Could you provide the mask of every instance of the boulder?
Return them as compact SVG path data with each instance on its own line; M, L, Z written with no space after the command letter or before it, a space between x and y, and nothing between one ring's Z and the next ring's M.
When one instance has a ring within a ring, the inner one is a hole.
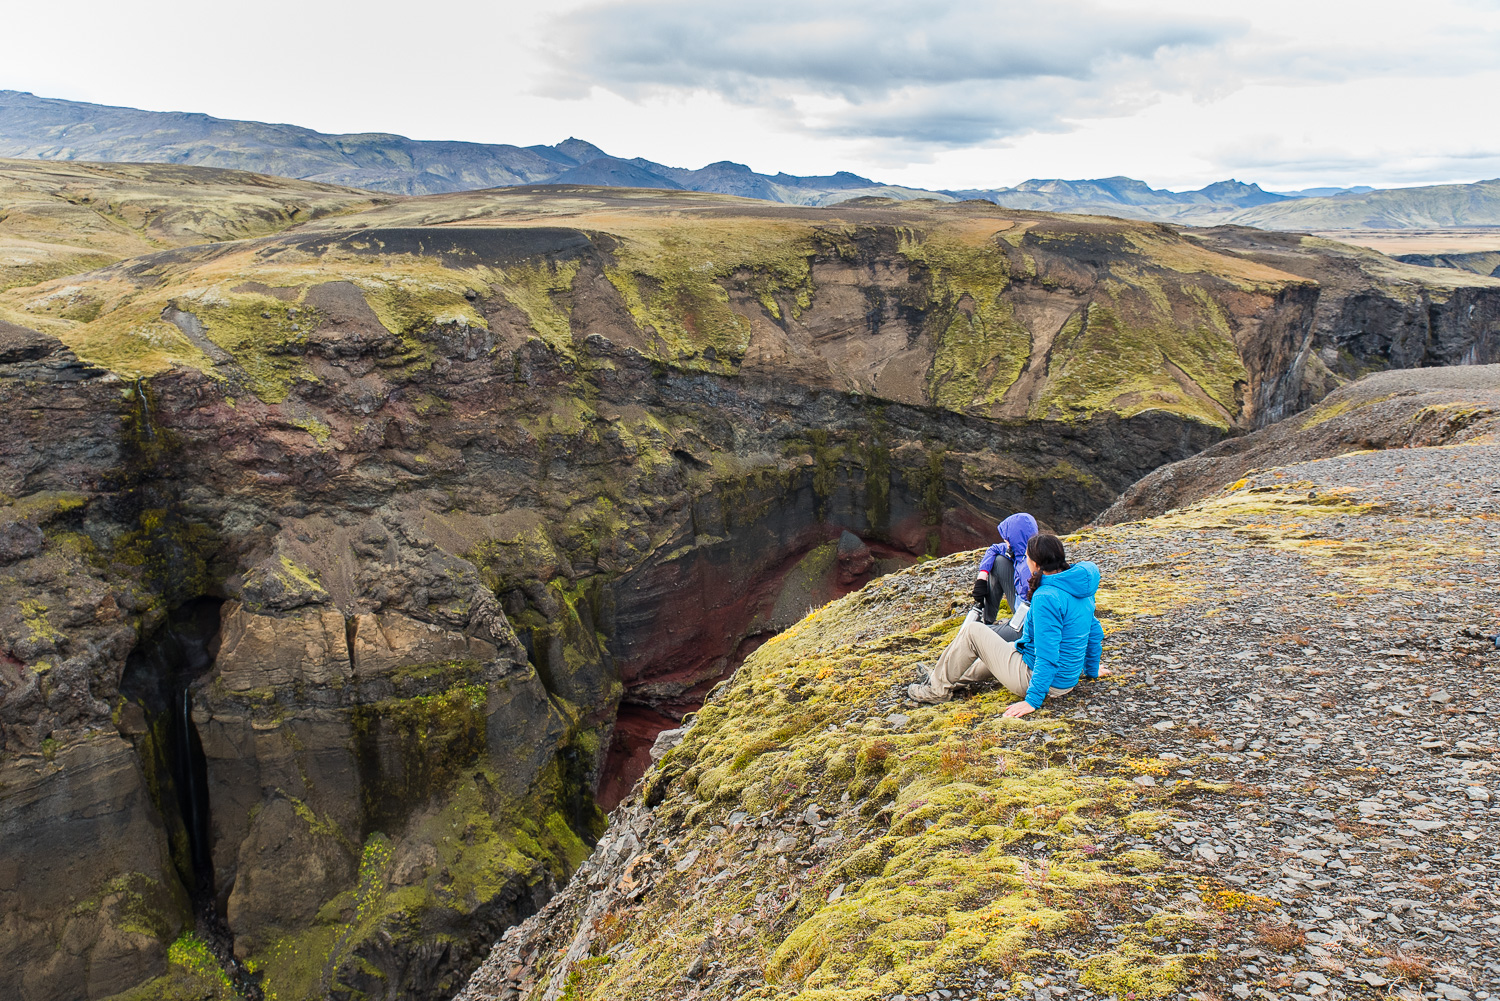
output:
M460 662L488 663L497 657L496 647L487 641L393 612L355 615L352 648L354 672L361 679L385 675L402 668Z
M839 582L846 585L854 583L858 578L868 573L874 565L875 557L864 541L845 529L838 540L836 556L837 560Z
M308 609L292 615L270 616L253 613L240 603L230 601L223 606L220 648L216 662L218 676L227 690L238 693L299 683L321 687L340 685L352 677L344 615L336 611Z
M34 556L41 551L44 537L40 529L33 525L20 521L0 522L0 565L12 563Z

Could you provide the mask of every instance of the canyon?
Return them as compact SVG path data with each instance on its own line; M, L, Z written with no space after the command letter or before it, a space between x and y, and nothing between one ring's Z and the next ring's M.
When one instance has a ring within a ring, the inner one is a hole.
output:
M873 198L807 210L692 192L525 187L376 201L344 190L284 191L276 212L256 200L252 232L225 225L147 252L119 245L101 268L46 276L0 294L0 829L5 839L0 987L20 999L207 996L436 998L452 996L500 936L566 885L646 766L656 733L676 726L747 655L819 606L895 569L988 544L1001 517L1024 508L1058 531L1083 525L1149 472L1294 414L1367 371L1500 360L1500 279L1419 267L1312 237L1013 212L983 203L897 203ZM174 167L204 196L245 199L247 176ZM199 966L179 961L192 931L215 958ZM62 225L50 246L96 252Z

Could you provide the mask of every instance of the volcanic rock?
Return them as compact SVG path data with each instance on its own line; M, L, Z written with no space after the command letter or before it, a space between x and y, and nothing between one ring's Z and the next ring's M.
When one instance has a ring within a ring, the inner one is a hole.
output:
M854 534L845 530L840 536L837 547L837 559L839 571L839 582L845 584L852 584L860 577L869 572L875 562L875 558L869 547Z
M1500 445L1491 434L1456 445L1383 449L1259 469L1215 496L1154 517L1067 536L1070 558L1094 560L1104 573L1096 609L1106 631L1103 666L1113 671L1017 721L1003 715L1017 697L987 682L942 705L908 708L909 726L890 725L914 664L930 661L958 629L973 560L967 553L893 573L809 617L760 649L709 699L678 747L659 761L613 815L602 844L627 836L642 849L623 856L596 853L541 913L510 930L458 996L483 1001L504 995L503 973L522 955L538 957L518 986L523 998L561 989L582 1000L654 993L661 973L691 964L702 929L714 929L716 966L704 968L704 990L819 992L821 997L994 997L990 968L1003 962L1018 989L1058 996L1377 997L1493 993L1496 971L1487 951L1500 916L1493 893L1500 813L1489 805L1500 769L1493 645L1479 622L1494 622L1494 569L1477 558L1499 545L1493 504L1500 482ZM1421 697L1435 679L1463 679L1449 703Z

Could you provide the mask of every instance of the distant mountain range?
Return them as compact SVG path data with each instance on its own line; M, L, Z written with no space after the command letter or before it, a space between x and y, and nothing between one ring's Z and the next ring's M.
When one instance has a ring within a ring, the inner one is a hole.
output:
M816 176L756 173L745 165L723 160L698 169L673 167L640 158L622 159L576 137L549 147L419 140L383 133L331 135L292 125L227 120L196 113L146 111L37 97L26 92L0 91L0 156L49 160L160 163L221 167L403 195L418 195L521 185L554 184L697 190L791 204L822 206L862 197L951 200L981 199L1015 209L1108 215L1192 225L1238 224L1277 230L1391 229L1500 226L1500 180L1401 189L1319 188L1277 193L1231 179L1186 192L1157 189L1128 176L1088 180L1034 179L1012 187L938 191L886 184L847 172Z
M331 135L296 126L220 119L195 113L145 111L44 98L17 91L0 91L0 156L54 160L167 163L228 168L405 195L418 195L532 184L569 184L707 191L795 204L822 205L862 196L950 199L945 195L881 183L846 172L820 177L757 174L744 165L724 161L696 170L676 168L641 159L619 160L586 141L571 138L554 146L516 146L444 141L419 141L383 133Z

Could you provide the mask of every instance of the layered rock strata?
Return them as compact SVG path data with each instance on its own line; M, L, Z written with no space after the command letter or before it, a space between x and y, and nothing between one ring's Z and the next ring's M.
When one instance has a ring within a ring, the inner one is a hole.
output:
M1477 365L1500 362L1500 302L1494 298L1492 278L1398 262L1376 251L1298 233L1270 233L1244 227L1219 227L1186 232L1190 239L1219 251L1315 281L1319 290L1304 340L1277 370L1281 373L1273 388L1268 387L1255 424L1264 427L1319 401L1335 387L1377 370Z

